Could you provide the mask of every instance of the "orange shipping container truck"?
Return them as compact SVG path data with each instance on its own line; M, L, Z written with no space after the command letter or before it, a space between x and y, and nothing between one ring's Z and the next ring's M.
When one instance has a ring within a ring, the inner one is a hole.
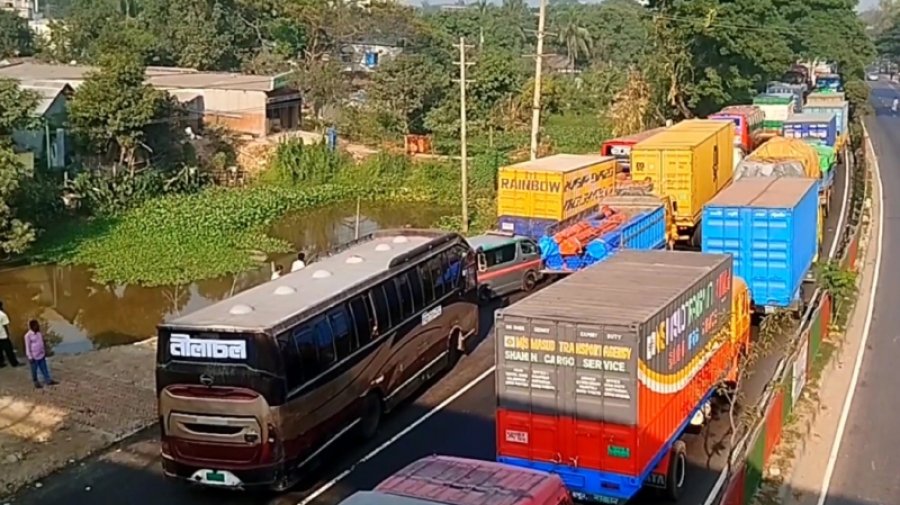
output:
M645 485L663 488L671 499L681 494L686 463L682 436L705 422L710 398L721 384L738 378L741 350L749 345L750 301L746 283L733 276L732 256L669 251L621 251L608 260L578 272L496 313L497 343L497 445L499 462L560 474L576 499L625 504Z

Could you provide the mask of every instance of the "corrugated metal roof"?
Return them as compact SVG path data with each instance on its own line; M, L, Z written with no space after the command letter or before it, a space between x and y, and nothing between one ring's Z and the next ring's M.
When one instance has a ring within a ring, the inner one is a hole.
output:
M719 207L783 208L792 208L817 184L816 180L811 178L783 177L768 178L760 177L750 177L737 180L713 198L707 205Z
M608 260L572 274L566 278L500 311L503 316L533 317L561 321L616 325L632 325L644 322L719 265L730 260L729 256L689 252L663 251L626 251L619 252Z
M67 90L71 90L71 87L64 83L49 81L24 81L20 83L20 88L28 90L38 94L39 100L34 112L38 116L42 116L46 114L57 98Z
M289 74L267 75L255 75L221 72L203 72L186 68L160 67L147 67L146 78L148 83L161 88L202 89L213 89L270 92L279 88L277 81ZM0 78L7 78L22 81L41 81L68 82L75 86L86 79L89 73L97 70L96 67L77 65L47 64L34 61L21 61L0 67Z
M510 169L563 173L609 161L614 161L615 158L598 154L586 154L582 155L568 154L559 154L531 160L504 167Z

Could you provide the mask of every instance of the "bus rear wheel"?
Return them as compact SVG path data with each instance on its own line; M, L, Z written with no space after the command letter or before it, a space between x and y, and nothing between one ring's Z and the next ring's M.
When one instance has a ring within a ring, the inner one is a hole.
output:
M374 392L367 395L364 401L364 405L363 414L360 421L359 431L360 437L364 440L368 440L374 437L378 430L383 412L383 404L378 394Z
M461 333L459 329L454 329L451 333L448 340L447 368L452 369L458 362L462 356L462 352L460 349Z

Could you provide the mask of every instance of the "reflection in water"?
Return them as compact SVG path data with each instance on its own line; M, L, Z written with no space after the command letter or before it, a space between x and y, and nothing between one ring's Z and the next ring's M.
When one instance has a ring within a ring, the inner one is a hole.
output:
M93 281L88 268L77 266L35 266L0 271L0 297L11 320L10 328L13 340L21 353L23 337L28 320L39 319L48 345L57 353L72 353L142 340L155 334L157 324L179 314L193 311L267 280L270 274L269 265L257 269L239 275L201 281L190 285L148 288L130 285L122 286L100 284ZM356 224L355 204L345 204L287 217L272 228L273 235L283 238L312 258L338 245L354 239ZM426 227L447 211L443 209L425 205L379 206L363 203L359 223L360 236L380 228L405 226ZM288 269L294 254L271 258Z

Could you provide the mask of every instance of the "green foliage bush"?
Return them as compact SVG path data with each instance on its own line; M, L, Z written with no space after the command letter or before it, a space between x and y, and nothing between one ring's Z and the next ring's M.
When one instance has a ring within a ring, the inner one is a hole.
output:
M245 270L258 264L255 256L290 251L290 244L266 234L270 225L285 214L358 198L399 203L414 202L459 203L459 164L443 162L415 163L403 156L379 154L358 165L321 147L301 147L285 143L273 162L272 173L256 186L239 189L212 188L193 194L171 195L149 200L111 220L96 221L75 233L58 234L42 244L36 256L45 261L91 265L98 281L152 285L178 284ZM470 185L474 200L485 202L472 207L493 209L493 178L501 158L494 156L476 160L472 167ZM114 199L108 205L115 206L118 201Z

